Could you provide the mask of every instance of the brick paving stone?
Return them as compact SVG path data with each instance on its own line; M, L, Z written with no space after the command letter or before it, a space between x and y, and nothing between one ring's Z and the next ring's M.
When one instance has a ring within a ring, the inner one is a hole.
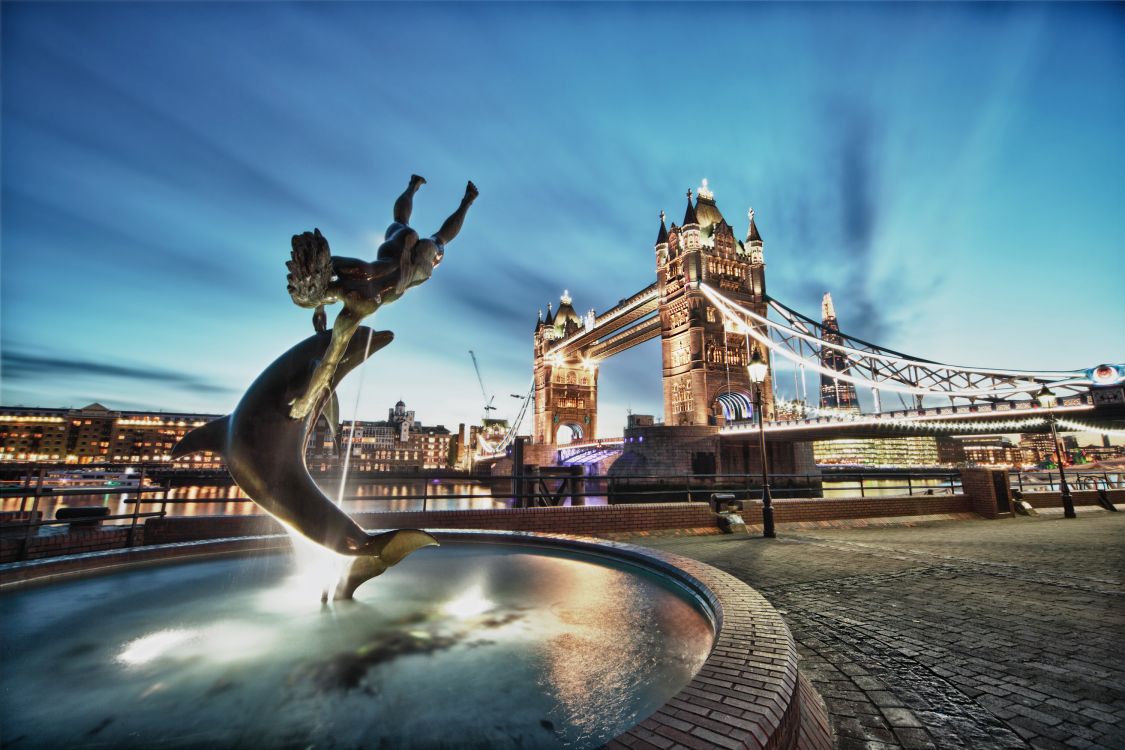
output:
M1000 749L1007 748L1125 748L1125 542L1125 515L1091 510L1072 520L1045 513L1036 518L936 522L912 527L780 529L778 540L739 536L651 537L629 541L695 558L729 572L758 590L783 614L797 642L800 670L825 699L837 748L919 747Z

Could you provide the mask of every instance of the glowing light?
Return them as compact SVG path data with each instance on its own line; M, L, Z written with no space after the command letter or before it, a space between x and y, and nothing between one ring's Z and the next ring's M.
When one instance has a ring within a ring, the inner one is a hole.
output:
M482 586L476 585L466 591L459 596L443 605L442 610L447 615L461 619L465 619L479 615L493 608L496 604L485 597Z
M1007 376L1069 379L1065 384L1088 384L1086 378L1076 378L1077 371L1061 372L1038 372L944 365L940 363L924 362L903 356L897 356L861 350L823 340L805 332L776 323L724 297L707 285L701 283L700 288L708 297L728 315L733 315L732 310L779 331L822 347L892 363L925 364L930 367L957 372L967 372ZM1028 391L1038 388L1039 383L1028 387ZM784 311L774 306L780 313ZM1059 386L1064 383L1052 383Z
M129 642L117 657L117 661L130 666L137 666L145 664L163 656L170 650L184 645L198 637L198 633L192 630L178 629L166 629L142 637Z
M712 191L710 191L707 178L703 178L700 186L697 191L697 194L701 197L707 199L713 199L714 196Z
M741 324L741 332L750 336L767 348L796 363L807 366L817 372L854 384L875 387L895 392L941 396L984 397L996 395L1011 396L1039 389L1043 384L1030 378L1054 377L1057 373L1018 373L1022 377L1026 377L1030 381L1025 385L1014 385L998 388L956 389L927 388L892 380L871 380L830 369L813 360L806 359L771 340L768 335L734 316L733 309L786 334L810 341L819 346L856 354L862 357L891 361L907 362L956 374L969 372L1014 375L1012 371L987 370L979 368L960 368L861 351L844 346L830 343L788 327L779 325L728 300L706 285L701 285L701 289L720 310L724 317L729 317ZM1060 387L1087 384L1088 380L1064 374L1068 379L1051 382L1053 386Z
M199 660L222 663L255 658L268 652L275 647L276 636L272 630L237 621L223 621L198 629L166 629L149 634L129 642L116 658L118 662L130 667L141 666L162 658L194 662Z
M572 303L572 299L570 295L568 290L565 290L560 298L560 302L565 305L569 305Z

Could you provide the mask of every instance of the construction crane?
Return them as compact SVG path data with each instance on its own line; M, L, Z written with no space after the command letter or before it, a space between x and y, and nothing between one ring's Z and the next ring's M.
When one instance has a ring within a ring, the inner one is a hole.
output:
M484 404L484 419L488 419L489 411L494 411L498 408L493 405L494 395L490 398L487 394L479 367L478 361L473 350L468 350L472 359L480 387Z

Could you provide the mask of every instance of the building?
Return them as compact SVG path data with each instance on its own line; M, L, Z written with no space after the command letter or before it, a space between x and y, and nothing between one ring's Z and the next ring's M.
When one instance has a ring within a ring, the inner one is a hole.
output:
M1056 451L1050 433L1025 433L1020 435L1019 444L1024 464L1034 465L1054 461Z
M819 465L838 465L891 468L904 467L926 467L940 465L938 443L934 437L924 436L878 439L840 439L812 442L814 462Z
M1023 453L1021 447L1013 444L1008 438L1001 436L974 436L957 438L963 449L965 463L972 466L1002 466L1009 467L1020 466L1024 464Z
M860 410L855 384L821 372L820 381L820 407L856 412ZM835 344L842 344L831 294L826 292L822 300L822 313L823 341ZM840 351L822 346L820 358L821 365L825 368L843 374L848 374L849 368L846 355Z
M111 410L99 403L93 403L79 409L0 407L0 461L88 463L101 462L137 463L170 461L171 449L187 432L212 420L219 415L184 413L147 412ZM210 453L200 453L175 462L178 467L217 468L222 466L221 458Z
M209 414L125 411L111 410L97 402L78 409L0 407L0 462L128 463L170 463L172 449L187 432L221 416ZM427 427L415 421L414 411L407 411L402 401L389 410L387 421L344 423L338 433L339 448L324 418L318 421L311 433L306 454L310 469L325 470L334 469L356 426L351 466L360 471L417 470L449 467L455 464L457 447L455 438L443 426ZM222 457L205 451L172 462L178 468L223 469Z
M388 413L388 420L373 422L358 421L342 423L340 433L340 445L345 452L350 450L349 465L350 470L364 472L398 471L415 471L450 468L451 458L456 452L456 438L443 426L426 426L416 421L414 412L407 410L401 399Z

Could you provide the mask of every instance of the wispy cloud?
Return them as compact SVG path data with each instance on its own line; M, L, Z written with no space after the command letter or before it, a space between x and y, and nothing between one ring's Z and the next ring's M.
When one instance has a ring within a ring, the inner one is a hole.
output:
M77 358L34 354L26 352L4 350L0 359L4 380L18 383L53 378L93 377L183 388L209 394L224 395L232 393L235 389L217 384L209 380L179 372L138 364L114 363Z

